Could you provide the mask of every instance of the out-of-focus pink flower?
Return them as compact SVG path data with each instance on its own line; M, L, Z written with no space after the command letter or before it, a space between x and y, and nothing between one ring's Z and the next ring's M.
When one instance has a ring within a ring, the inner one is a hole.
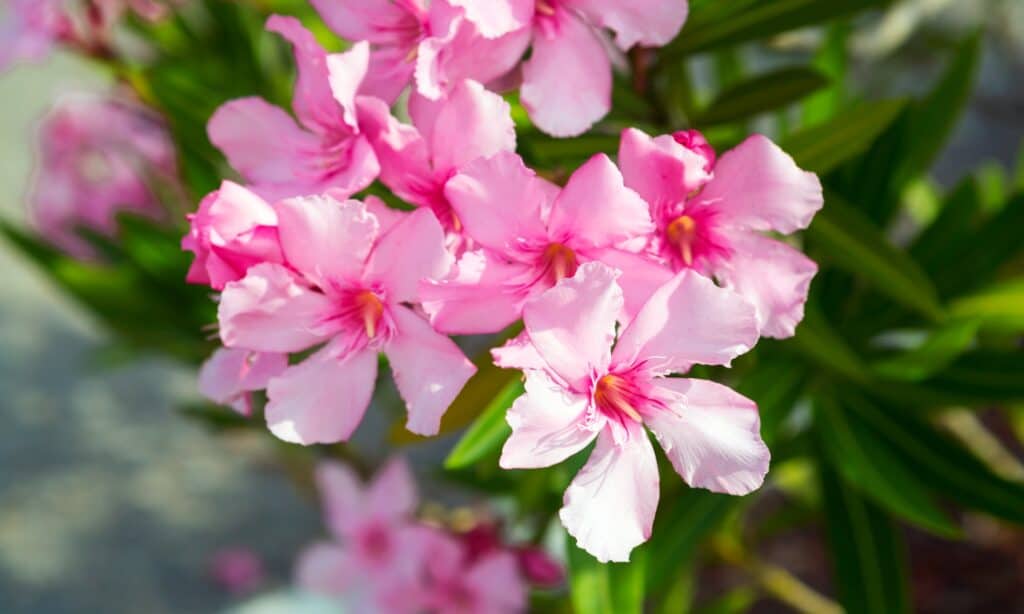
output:
M628 241L645 238L654 228L643 200L624 184L618 169L603 153L594 157L576 171L563 189L533 174L514 153L500 153L492 157L471 162L446 184L445 193L467 235L480 249L462 254L451 275L443 280L426 282L422 289L424 306L438 330L453 334L497 332L518 319L526 300L576 272L581 263L600 260L626 272L627 313L636 311L650 293L646 283L636 284L648 292L643 296L631 292L633 280L644 280L648 274L660 275L662 266L623 248Z
M243 278L249 267L262 262L279 263L283 261L277 230L277 216L272 206L244 187L229 181L224 181L218 190L208 195L202 200L196 213L188 215L190 231L182 240L182 248L196 254L187 276L187 282L210 285L213 289L222 290L225 284Z
M688 1L681 0L451 0L452 4L463 8L467 19L473 22L485 36L500 36L524 30L532 32L532 54L522 67L521 100L538 128L555 136L573 136L583 133L611 109L612 67L605 38L605 28L616 33L615 44L620 50L628 50L636 45L661 46L672 40L681 29L688 15Z
M387 355L399 391L408 408L407 429L421 435L437 434L443 413L476 369L452 341L434 330L425 318L407 305L419 302L418 285L422 280L445 275L452 262L444 246L444 232L431 212L423 208L405 215L390 210L387 218L375 216L362 201L339 202L328 196L288 199L277 204L278 232L285 264L266 262L250 267L244 279L227 283L221 296L218 318L224 346L260 352L292 353L326 345L269 382L266 415L270 430L282 440L305 444L345 441L359 424L373 394L380 351Z
M311 33L295 18L274 15L267 20L267 30L280 34L292 44L298 71L292 105L301 126L285 111L258 97L235 99L221 106L210 119L208 125L209 138L226 156L231 164L250 184L251 189L270 201L288 197L321 194L333 189L348 195L367 187L379 174L379 165L371 147L360 127L356 99L368 70L369 50L367 43L361 42L345 53L327 54Z
M220 551L215 554L211 563L210 573L215 581L230 592L236 594L246 594L257 590L264 582L266 578L266 572L261 558L251 550L244 548L228 548Z
M365 109L367 132L381 165L381 181L399 197L415 205L430 208L448 232L458 234L462 227L450 205L444 191L445 184L461 168L477 158L490 156L502 151L513 152L516 145L515 128L508 103L476 82L467 80L458 83L445 100L429 108L429 113L413 114L413 126L400 123L392 117L385 103L377 99L361 100L361 109Z
M442 99L450 89L467 78L485 83L500 77L513 68L528 44L528 31L524 29L495 37L483 37L460 11L444 0L311 0L329 27L340 36L352 41L368 41L372 46L369 71L363 86L364 93L392 103L414 77L417 93L431 100Z
M676 471L689 485L741 496L761 486L771 455L760 437L756 404L721 384L703 380L665 377L686 371L694 364L724 365L753 346L759 336L753 307L737 294L686 268L657 290L616 339L616 322L623 305L623 293L616 280L620 273L598 262L582 265L574 277L566 279L528 303L524 310L525 337L493 352L498 366L526 370L526 393L515 401L506 418L513 430L501 453L500 466L519 469L551 466L580 451L597 439L591 457L567 489L559 518L580 546L601 561L627 561L631 550L649 538L660 491L657 462L644 425L654 433Z
M332 462L324 462L317 468L316 479L322 502L325 521L334 540L312 545L300 557L296 573L298 585L313 592L331 595L344 595L348 601L362 604L358 611L385 612L384 603L394 606L395 612L417 612L411 605L419 596L423 559L430 554L424 549L429 540L424 528L414 525L412 516L418 503L415 483L405 462L397 459L387 464L365 488L347 466Z
M541 548L530 546L517 546L504 544L499 524L483 522L478 524L468 531L457 534L465 550L465 557L470 563L478 561L494 553L505 552L511 553L516 559L521 576L532 584L544 587L558 586L564 579L564 568Z
M76 97L62 102L44 119L40 132L41 144L40 159L29 198L32 218L41 235L57 246L78 257L90 257L94 251L75 231L80 226L111 237L116 231L116 212L127 211L153 218L162 218L164 212L152 187L154 180L175 181L175 150L160 122L143 108L124 101Z
M198 378L198 385L200 393L216 403L229 406L241 415L250 416L252 412L251 392L265 388L271 378L283 372L288 366L287 355L278 353L258 353L235 349L219 348L204 364L200 370Z
M799 169L791 157L764 136L754 135L716 160L715 152L699 132L690 131L653 138L636 129L624 130L618 159L626 184L644 197L657 228L648 247L652 257L668 266L663 274L646 279L651 289L669 278L675 270L694 269L737 291L755 305L762 335L779 338L790 337L803 316L809 285L817 270L816 264L793 247L761 235L766 231L788 234L807 227L823 203L822 187L816 175Z
M49 53L54 43L69 35L73 30L73 25L65 10L66 0L9 0L5 6L6 19L0 26L0 69L4 69L13 63L20 61L38 61Z
M428 556L425 561L426 577L420 608L416 611L426 611L435 614L510 614L525 611L527 589L520 574L515 556L511 552L499 551L491 552L475 558L469 558L464 548L457 539L437 531L428 533L429 540L425 547Z

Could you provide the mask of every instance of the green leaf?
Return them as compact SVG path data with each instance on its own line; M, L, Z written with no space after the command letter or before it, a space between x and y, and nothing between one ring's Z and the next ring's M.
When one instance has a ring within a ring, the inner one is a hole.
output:
M974 236L981 221L980 193L976 181L969 177L959 183L943 201L938 215L913 242L909 250L912 257L933 277L939 277L954 260L959 253L974 240Z
M976 350L959 357L952 365L924 383L926 387L948 399L947 406L958 399L964 399L976 405L995 403L999 404L1024 402L1024 352L1017 350L1004 351L990 350Z
M871 374L859 355L852 349L838 332L834 329L814 303L809 303L805 310L805 318L797 328L796 335L792 343L798 349L816 365L822 366L855 382L866 384L871 381Z
M706 108L693 119L693 124L699 127L719 125L753 117L762 113L778 109L795 102L826 86L828 79L816 70L800 67L791 67L760 75L735 84L722 91Z
M761 424L762 439L770 446L777 439L782 424L789 415L793 407L803 391L806 377L806 372L802 365L792 360L773 356L772 360L757 364L756 368L742 379L735 389L757 403Z
M1024 227L1024 192L1009 199L1001 210L984 223L959 250L950 249L943 262L945 266L935 279L940 293L944 296L954 296L964 291L979 287L992 280L999 270L1013 258L1024 252L1024 243L1021 239L1020 229Z
M871 145L899 115L905 104L903 100L887 100L860 104L822 124L806 128L782 141L781 148L790 154L801 168L820 174L826 173L867 150Z
M680 35L660 51L660 57L663 62L686 55L716 48L769 37L776 34L850 15L863 10L888 5L892 0L832 0L825 2L818 0L735 0L731 2L713 2L695 7Z
M523 383L517 379L508 383L490 402L479 417L472 424L446 459L444 465L446 469L458 469L470 466L499 449L512 432L506 421L505 416L508 409L517 398L524 393Z
M867 281L876 289L906 307L916 311L932 320L942 320L943 311L937 297L937 293L929 278L906 253L892 245L870 220L835 194L830 192L826 196L826 205L816 216L807 233L813 240L814 247L836 266Z
M723 523L729 514L742 500L738 498L697 489L688 489L677 495L667 499L663 498L654 524L653 535L658 536L645 546L648 551L647 590L652 593L661 590L689 565L698 554L700 546L709 535Z
M639 614L643 613L644 591L644 574L646 557L641 549L634 551L631 563L619 564L603 564L570 542L567 549L571 600L576 614Z
M910 611L907 581L906 549L899 530L883 512L842 483L827 464L821 463L819 467L825 513L826 527L837 591L844 609L849 613L871 612L897 614Z
M957 299L950 304L950 312L953 317L978 319L985 330L998 333L1011 334L1024 333L1024 278L1018 278L990 286L974 294Z
M820 393L815 399L814 426L826 455L843 478L877 503L911 522L940 536L951 537L961 534L959 528L938 508L929 492L921 486L913 471L899 453L882 440L853 413L846 411L838 400Z
M875 373L885 378L909 381L922 381L948 367L956 358L969 349L974 342L982 320L976 317L965 317L951 319L929 335L920 346L903 353L877 361L872 366Z
M846 77L848 66L847 42L851 28L848 22L843 21L833 24L828 28L824 42L815 55L813 66L828 78L830 83L828 88L813 95L803 103L803 121L805 125L814 125L825 121L837 114L843 106L846 95Z
M1006 480L993 473L984 463L954 440L919 418L899 409L878 406L852 391L845 391L844 406L853 412L912 464L917 478L936 493L961 505L982 511L1019 524L1024 524L1024 485Z

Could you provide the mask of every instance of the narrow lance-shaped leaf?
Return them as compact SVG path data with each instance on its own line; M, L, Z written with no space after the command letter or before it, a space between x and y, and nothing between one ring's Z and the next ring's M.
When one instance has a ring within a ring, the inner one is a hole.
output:
M899 99L859 104L824 123L806 128L786 138L780 146L791 155L800 167L823 175L867 150L870 146L898 116L906 103Z
M458 469L470 466L498 450L511 433L505 417L507 410L524 391L522 381L514 380L506 385L490 402L479 417L475 420L445 460L445 469Z
M821 73L815 70L801 67L793 67L775 71L736 83L723 91L692 120L695 126L703 128L750 118L763 113L784 107L803 98L827 85L828 81Z

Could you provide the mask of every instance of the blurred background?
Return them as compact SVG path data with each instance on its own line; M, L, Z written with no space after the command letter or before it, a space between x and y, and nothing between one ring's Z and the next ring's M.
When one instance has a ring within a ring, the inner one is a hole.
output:
M0 270L5 271L0 303L0 604L3 613L140 612L211 612L238 602L238 598L212 579L210 568L220 551L241 546L251 549L267 566L266 588L288 584L294 554L322 532L316 505L270 462L272 451L266 437L213 435L197 422L182 419L175 408L195 396L194 373L155 358L108 367L104 366L104 336L97 324L62 295L20 256L0 243ZM981 69L967 109L931 175L937 184L950 188L966 173L979 171L983 189L1005 191L1021 169L1020 146L1024 139L1024 2L921 0L896 3L890 11L861 18L852 41L854 89L870 95L923 92L943 69L933 50L978 28L984 33ZM950 544L908 529L914 609L924 612L1024 612L1024 536L979 524L973 541ZM105 85L92 68L71 57L58 54L41 65L17 66L0 75L0 136L0 210L7 219L22 221L35 152L35 131L44 109L67 90L93 90ZM828 588L822 537L809 529L769 548L767 556L818 588ZM758 61L807 52L821 32L791 32L750 53ZM711 569L708 582L728 587L730 571ZM754 612L788 611L780 604L764 602Z

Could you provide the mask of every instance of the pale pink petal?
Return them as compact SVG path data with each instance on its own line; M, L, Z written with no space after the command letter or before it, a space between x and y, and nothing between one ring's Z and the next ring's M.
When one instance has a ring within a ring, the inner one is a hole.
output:
M325 524L338 539L343 540L348 539L368 517L365 502L366 496L360 478L349 466L336 461L321 461L315 468L315 481L322 505Z
M624 366L645 363L651 368L663 372L685 372L694 363L713 365L729 365L732 359L753 347L758 337L757 320L753 306L733 291L716 286L714 281L686 268L657 290L621 334L613 355L613 363Z
M532 343L527 333L524 330L501 346L490 350L495 365L504 369L535 370L549 370L548 365Z
M407 215L386 234L381 237L370 256L366 266L364 281L378 283L385 289L389 302L419 302L419 285L422 281L441 278L447 274L452 264L452 258L445 248L445 238L443 230L432 212L421 208Z
M551 196L551 191L546 182L525 166L518 154L501 152L492 157L479 159L469 164L446 184L445 193L462 224L466 234L483 246L502 252L516 248L521 241L542 241L546 239L541 214Z
M744 233L731 239L734 250L730 257L714 273L726 285L745 297L755 306L762 336L785 338L792 336L803 317L810 283L817 271L817 265L801 252L781 242L759 236L753 233Z
M271 380L267 389L268 402L265 409L268 426L273 434L284 441L306 445L321 443L336 443L347 440L358 426L371 400L377 372L377 353L371 350L364 350L340 357L332 346L328 345L299 364L291 367L281 375Z
M203 365L198 374L198 389L203 396L219 404L230 405L244 415L250 415L252 408L246 393L265 388L270 379L278 375L288 367L287 355L279 353L256 353L245 350L226 348L219 348Z
M313 545L301 553L296 566L296 584L302 589L316 594L341 596L347 594L359 580L360 576L357 562L341 547L333 543L322 542Z
M627 128L622 132L618 157L618 161L626 185L641 195L650 206L652 214L656 215L665 207L684 202L692 191L702 186L712 177L707 170L704 157L680 144L670 135L651 137L636 128Z
M612 73L610 60L597 34L577 17L563 10L558 10L556 27L550 29L534 27L532 56L523 66L523 83L520 93L522 102L536 126L546 133L560 137L576 136L585 132L611 109Z
M597 154L575 172L557 198L551 210L548 226L550 235L553 240L565 241L575 248L596 247L608 247L635 237L650 234L654 229L647 203L635 192L624 185L622 176L609 158L604 154Z
M432 26L433 35L420 43L416 60L415 79L418 93L432 100L437 100L445 96L453 86L465 79L471 79L485 83L502 76L515 67L530 42L530 28L523 28L493 39L484 38L472 23L459 16L445 16Z
M507 413L506 419L513 431L504 445L499 465L505 469L523 469L547 467L559 463L586 447L596 436L605 423L602 415L588 415L589 397L585 394L573 393L554 381L542 371L526 371L526 392L515 401Z
M420 295L424 309L430 317L432 325L439 331L449 334L481 334L498 332L518 320L527 295L507 285L509 279L521 277L532 270L529 266L516 263L508 263L485 252L465 252L453 268L453 275L442 281L430 282L420 285Z
M392 312L398 334L385 345L385 352L389 359L396 385L408 409L407 430L422 435L436 435L439 429L441 417L477 369L451 339L435 331L425 319L404 307L397 307Z
M305 28L297 18L278 15L273 15L267 19L266 29L279 34L292 44L298 72L292 103L295 114L306 127L321 133L330 133L341 127L355 128L355 124L347 122L342 110L332 94L328 76L327 55L310 31Z
M659 480L657 464L653 448L642 426L631 421L627 425L628 437L618 445L609 429L603 430L598 437L595 448L583 469L577 474L567 489L559 516L566 529L576 540L577 545L602 562L627 562L632 550L650 537L659 495Z
M406 0L398 3L388 0L311 0L311 3L331 30L343 38L353 41L365 40L380 45L399 45L416 36L419 32L421 20L427 11L420 0Z
M348 126L353 129L357 127L356 98L360 91L361 85L368 71L370 55L369 45L365 40L355 43L347 52L331 54L326 57L329 87L334 99L342 109L343 117Z
M771 453L760 437L760 422L756 404L751 400L720 384L710 381L678 378L660 378L655 385L666 406L645 414L645 422L657 438L676 471L689 485L734 495L744 495L760 487L768 470Z
M383 236L387 234L410 215L410 213L402 210L392 208L385 203L381 198L371 195L367 195L363 200L367 210L370 214L377 218L379 226L379 236Z
M230 101L218 108L210 119L207 128L210 141L224 153L232 167L248 180L257 184L294 182L306 174L305 162L306 154L319 148L319 141L315 136L300 129L289 114L259 98L249 97Z
M409 57L410 52L416 50L414 46L410 48L400 47L386 47L371 50L368 70L359 90L361 94L378 98L388 104L393 104L412 79L415 68L415 62Z
M416 128L400 122L391 115L389 107L383 101L368 97L359 97L358 104L361 127L374 149L380 164L380 180L402 199L419 205L424 192L433 188L435 184L427 143Z
M535 8L535 0L448 0L450 4L462 8L467 19L475 24L480 33L487 38L492 38L506 34L527 26L532 22Z
M325 285L327 280L358 280L363 273L364 265L379 231L378 220L368 212L364 204L358 201L339 202L329 196L294 198L280 202L276 207L279 219L279 234L283 251L289 264L315 282Z
M464 80L455 86L438 113L433 127L431 139L434 172L442 176L448 176L475 159L494 155L502 151L513 152L516 147L516 134L509 104L500 96L487 90L477 81Z
M329 299L301 284L294 274L281 265L265 263L251 267L244 279L227 284L220 298L218 313L220 336L225 346L264 352L294 352L303 350L324 340L328 331L322 330L322 323L334 311Z
M642 254L630 252L615 248L587 251L586 256L593 260L598 261L622 272L616 283L623 289L625 318L619 318L623 324L636 315L657 289L672 279L674 272L666 266Z
M418 501L416 483L407 463L400 458L395 458L378 470L366 492L366 513L373 519L397 523L405 522L415 511Z
M465 575L464 581L466 585L477 597L474 613L479 614L506 614L526 611L526 600L528 589L520 574L516 558L511 552L499 552L486 556L474 564Z
M617 33L616 44L623 50L628 50L638 43L650 47L662 47L675 38L682 28L688 15L688 0L631 0L627 2L620 0L566 0L566 4L581 11L591 22L605 27Z
M754 135L720 157L714 169L714 177L701 194L698 200L710 203L729 217L729 223L757 230L773 230L786 234L807 227L815 214L823 205L822 187L818 178L814 173L801 170L792 158L765 136Z
M573 277L563 280L527 303L523 311L524 327L537 350L554 371L573 389L579 391L585 390L592 374L605 372L610 362L611 346L615 337L615 324L623 308L623 293L616 281L620 273L600 263L588 263L581 266Z

